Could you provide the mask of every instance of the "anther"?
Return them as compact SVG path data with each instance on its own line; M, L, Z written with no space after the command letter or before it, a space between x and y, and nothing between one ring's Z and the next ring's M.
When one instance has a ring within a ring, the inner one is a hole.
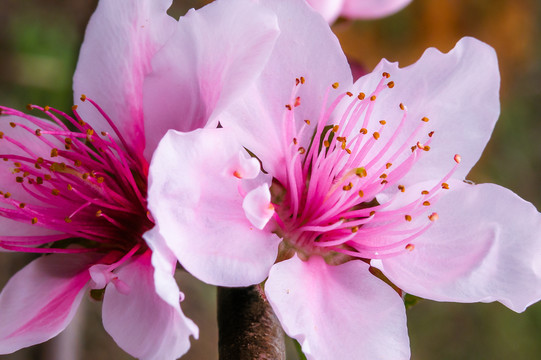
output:
M305 78L301 76L300 79L301 84L304 84L305 82Z
M44 111L47 112L50 110L50 107L46 105L45 107L44 105Z
M367 134L368 130L365 128L361 128L360 131L360 133L365 134Z
M52 157L54 157L58 156L58 149L54 148L52 149L51 150L50 156Z
M369 216L374 216L376 212L375 211L371 211L369 214Z
M326 148L329 148L330 146L330 142L328 140L324 140L324 143L323 143Z
M37 177L36 179L36 183L39 185L43 184L43 178L41 177Z
M367 172L365 168L364 167L360 167L355 169L355 173L358 177L362 178L367 176Z
M80 98L80 100L84 102L84 100L85 102L87 98L86 95L82 94Z
M33 217L35 218L32 218L31 222L33 225L37 223L38 221L37 217Z
M346 95L350 97L354 96L353 95L353 93L352 93L348 91L347 93L346 91Z
M52 189L51 191L52 195L57 196L61 193L60 192L58 189Z
M382 75L383 77L388 78L390 77L390 74L386 72L383 72Z
M104 178L102 177L98 177L97 180L98 183L103 183L104 182Z
M400 103L399 106L401 110L405 110L405 107L403 103Z
M412 244L407 244L405 247L406 250L411 252L412 251L414 250L415 246Z
M234 171L233 174L236 178L241 179L242 179L242 177L238 171Z
M301 104L300 97L296 97L295 101L294 106L297 107Z
M425 201L421 204L424 206L430 206L431 205L429 201Z
M411 215L405 215L405 220L409 222L413 219L412 218Z
M373 135L374 139L377 140L379 139L380 135L378 132L374 132Z
M355 226L351 228L351 232L354 233L356 233L358 231L359 227L357 226Z
M103 211L101 210L97 210L95 215L97 216L95 217L100 217L101 216Z
M34 108L32 104L27 104L26 106L27 110L33 110Z
M298 150L301 155L304 154L305 154L306 151L304 147L299 147L299 148Z
M364 100L365 98L365 94L362 92L360 92L357 97L359 100Z
M389 169L392 165L392 163L387 163L386 165L386 169Z
M73 110L71 111L76 111L78 107L78 105L73 105L71 109Z
M432 213L432 214L428 216L428 217L430 221L434 221L438 220L439 216L437 213Z
M454 160L457 164L461 162L461 156L457 154L454 156Z
M433 136L434 132L435 131L432 131L428 133L428 136L431 137Z
M4 136L4 133L0 131L0 138L1 140Z
M292 110L292 109L291 105L287 104L286 103L285 108L288 110Z
M22 209L26 207L26 204L24 203L20 203L19 205L19 209L20 208Z
M336 82L332 84L332 86L335 90L336 89L339 87L339 83L337 82Z
M23 183L24 179L23 177L19 176L17 177L16 178L16 182L19 183Z
M385 120L381 120L378 122L382 125L385 125L386 123L386 121Z
M424 190L420 193L423 195L428 195L429 193L429 191L425 190Z
M306 120L303 121L308 125L310 125L310 120L306 119Z
M370 101L375 101L376 99L376 95L372 95L370 98Z
M336 133L339 129L339 125L334 125L332 129L332 132Z
M387 178L387 174L384 173L380 175L381 180L382 179L386 179Z
M343 190L346 191L348 191L352 189L353 185L350 181L347 185L343 186Z
M298 143L298 142L297 138L293 138L293 144L297 145Z
M389 81L391 82L387 83L388 88L393 88L394 86L395 85L393 81Z
M72 192L73 188L71 184L67 184L67 188L70 192L71 190Z
M72 219L68 217L65 217L64 221L67 223L71 223L72 221Z
M10 198L11 196L12 195L8 192L7 192L3 194L4 198Z
M79 167L83 164L82 163L80 160L75 160L74 162L74 166Z
M429 118L425 117L424 116L421 120L424 122L428 122L429 120Z
M16 126L17 125L13 122L11 122L9 123L12 128L15 128Z
M449 189L449 185L446 183L442 183L441 187L444 189Z
M35 132L36 137L37 136L41 136L41 129L36 129Z
M360 189L358 193L359 197L363 197L364 196L364 192L361 190Z

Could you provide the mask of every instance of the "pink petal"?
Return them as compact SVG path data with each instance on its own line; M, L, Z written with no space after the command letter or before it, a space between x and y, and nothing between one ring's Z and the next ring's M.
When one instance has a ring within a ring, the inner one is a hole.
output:
M355 19L370 19L382 17L390 15L402 9L409 4L412 0L345 0L341 15L348 18Z
M249 85L260 73L275 43L278 32L275 16L260 5L248 0L226 1L215 2L197 11L190 11L180 19L174 35L157 55L152 64L154 72L145 82L145 120L147 124L147 154L151 154L164 134L169 129L188 131L205 126L209 120L214 128L218 122L211 120L211 114L218 111L240 93L248 89Z
M441 198L434 207L439 215L439 220L425 233L413 242L414 250L399 256L382 260L380 267L389 279L407 292L422 297L439 301L472 302L487 302L498 301L519 313L528 306L541 298L541 263L539 259L541 252L541 243L538 238L541 231L541 216L533 205L523 200L507 189L492 184L470 185L453 180L450 184L451 189L449 194Z
M10 279L0 295L0 354L11 353L25 347L43 342L57 335L64 330L73 317L84 293L85 286L90 278L87 269L92 259L84 255L68 255L53 255L43 256L33 261L17 273Z
M297 89L301 105L295 109L297 120L297 126L301 126L307 118L316 123L325 104L323 100L327 91L333 83L338 82L347 89L352 83L351 72L339 43L326 22L303 1L295 0L288 1L276 0L268 0L261 3L276 13L280 30L280 34L269 60L263 72L251 89L243 94L243 98L228 109L227 113L219 118L220 123L225 127L233 128L244 146L255 154L263 163L265 170L281 179L285 172L283 168L284 140L288 147L292 138L285 138L283 120L286 105L291 103L293 90ZM306 148L313 134L314 124L310 130L306 131L303 139L299 139ZM304 77L306 84L295 88L296 78ZM336 91L331 94L329 101L338 93Z
M429 152L423 154L417 163L400 183L407 186L418 182L443 178L455 164L453 158L455 154L461 154L462 162L452 177L462 180L478 160L489 139L499 114L499 74L497 60L494 50L489 46L475 39L466 37L460 40L452 51L445 55L433 48L427 49L420 60L410 66L400 69L397 63L390 63L383 59L372 73L358 80L354 87L356 91L372 91L380 80L382 72L388 72L394 84L393 89L385 89L378 95L374 111L371 118L377 129L381 118L388 122L381 134L382 140L394 132L404 114L398 104L403 103L407 108L407 119L399 137L395 140L387 154L391 154L402 145L420 124L424 124L415 141L428 139L427 133L434 131ZM384 142L380 142L371 150L375 153L383 146ZM424 116L430 119L426 124L421 121Z
M107 285L103 302L103 324L105 329L114 339L120 347L133 356L145 360L175 359L186 353L190 346L189 336L198 337L198 327L183 314L178 303L174 307L164 301L156 294L153 276L154 270L150 262L150 253L148 252L120 267L117 271L118 278L128 285L130 291L126 294L118 291L115 286Z
M265 286L266 295L287 334L299 341L308 359L328 360L343 359L387 359L392 360L409 359L409 347L404 306L400 297L392 288L368 272L368 265L357 259L337 266L328 266L320 256L313 256L307 261L302 261L296 256L273 266Z
M343 6L345 0L306 0L317 12L321 14L328 23L333 23L339 16Z
M248 193L245 197L242 204L245 211L246 216L257 229L263 229L274 214L274 208L270 201L271 196L268 184L263 184Z
M96 10L88 24L74 77L74 96L76 105L80 103L79 99L82 93L96 101L112 119L130 146L141 154L145 143L142 104L143 78L151 70L150 63L151 59L171 34L174 28L175 20L166 13L173 0L143 0L139 1L117 0L99 1ZM107 131L114 135L112 130L107 123L90 104L86 103L78 109L82 117L98 131Z
M238 178L231 166L239 162L239 152L244 151L234 138L232 133L225 129L201 129L190 133L168 132L157 148L150 167L149 208L165 241L183 266L195 276L204 281L215 285L230 286L246 286L263 281L275 260L280 239L268 231L262 231L253 226L246 216L242 205L244 194L239 193L243 179Z
M144 237L152 251L151 263L154 268L154 277L155 289L158 295L167 303L174 307L179 303L179 294L181 302L185 296L180 291L174 277L175 268L176 270L177 260L174 254L167 246L159 231L159 227L155 226L154 228L144 234Z

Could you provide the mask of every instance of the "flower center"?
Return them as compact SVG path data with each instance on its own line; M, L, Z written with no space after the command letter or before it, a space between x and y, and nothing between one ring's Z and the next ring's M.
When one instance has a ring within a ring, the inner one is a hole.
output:
M329 261L336 255L367 259L381 259L414 250L415 239L427 230L439 216L430 210L443 189L449 189L447 182L461 160L457 154L454 158L456 163L444 178L426 189L407 189L400 182L411 170L415 163L429 151L434 132L428 129L429 118L411 119L404 104L390 104L377 100L382 92L391 91L395 84L388 80L390 74L384 73L377 87L367 94L340 93L332 103L322 113L317 122L297 119L296 110L303 103L297 95L299 86L306 86L304 78L297 79L290 102L286 106L284 118L286 177L274 178L271 190L273 203L276 209L277 233L285 239L285 251L293 249L301 255L308 256L319 253ZM374 119L373 113L385 106L398 106L402 113L401 119ZM314 133L309 144L302 144L300 140L305 133ZM327 91L325 103L332 91L338 91L339 83L334 83ZM394 130L388 131L387 121L395 123ZM410 121L415 121L419 124L411 127Z
M124 254L135 248L143 250L147 248L140 236L154 225L146 208L147 175L148 165L142 157L131 150L105 112L93 101L83 95L82 100L90 102L109 123L116 134L118 141L106 132L97 133L94 128L84 121L77 112L77 106L73 107L74 118L54 108L29 105L29 109L39 110L52 121L42 120L10 108L0 107L0 112L11 121L0 135L0 141L9 143L9 150L1 151L3 179L9 179L9 174L13 175L13 183L3 183L4 188L0 193L0 216L20 222L42 227L47 235L33 236L0 236L0 247L8 250L41 253L68 253L93 251Z

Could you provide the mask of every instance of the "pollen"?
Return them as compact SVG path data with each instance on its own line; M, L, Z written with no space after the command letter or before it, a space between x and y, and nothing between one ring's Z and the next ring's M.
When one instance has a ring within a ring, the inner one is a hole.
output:
M358 177L362 178L367 176L367 172L365 168L364 167L360 167L355 169L355 173Z

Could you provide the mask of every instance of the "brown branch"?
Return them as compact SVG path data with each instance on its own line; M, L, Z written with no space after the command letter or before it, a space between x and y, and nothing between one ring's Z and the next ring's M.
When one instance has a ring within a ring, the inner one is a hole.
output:
M285 342L283 330L270 305L255 286L243 288L218 288L217 296L219 337L219 360L285 360Z

